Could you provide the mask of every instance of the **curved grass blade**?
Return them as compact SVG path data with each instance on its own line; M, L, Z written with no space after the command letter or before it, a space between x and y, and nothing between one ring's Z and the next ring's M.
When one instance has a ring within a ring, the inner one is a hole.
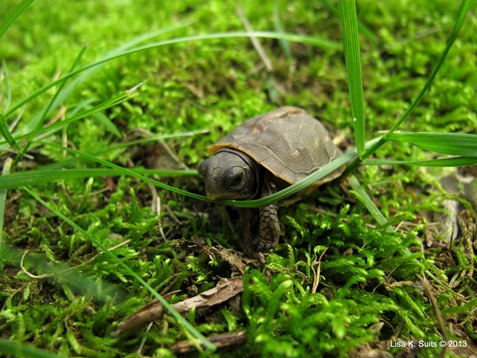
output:
M467 15L471 8L473 4L473 0L463 0L460 6L459 11L455 25L447 41L447 45L442 53L438 59L437 63L428 79L418 95L400 119L396 122L385 136L384 135L385 139L395 131L404 121L410 114L419 103L424 95L430 87L436 76L447 56L458 35Z
M339 0L340 15L343 37L343 41L345 58L349 84L351 110L354 123L354 135L359 157L363 155L365 144L365 131L364 104L361 66L358 24L355 0Z
M234 201L232 200L216 201L224 204L242 208L247 208L263 206L280 200L297 193L332 173L344 165L356 158L357 156L356 150L350 150L310 175L294 184L278 192L264 198L256 200L244 200Z
M353 148L312 174L298 182L278 192L264 198L256 200L226 201L216 201L224 204L239 207L247 207L252 208L267 205L285 198L291 195L295 194L311 185L317 181L322 179L340 167L354 160L358 157L356 149ZM377 141L381 140L381 136L366 143L365 148L373 146ZM345 176L348 174L342 174Z
M14 7L13 9L0 24L0 40L3 36L14 22L35 0L23 0Z
M237 207L258 207L272 203L289 196L302 190L328 175L355 158L357 156L356 151L351 150L302 180L281 191L261 199L255 200L245 200L237 201L231 200L214 202ZM129 169L124 168L102 159L96 157L90 154L66 147L53 143L38 141L38 143L60 149L98 163L102 164L103 166L117 170L119 175L129 175L145 182L176 193L199 200L213 202L205 196L189 192L160 182L145 176Z
M398 133L385 134L386 139L392 141L409 143L423 149L437 153L460 156L477 157L477 134L453 133L420 132L413 133L408 132L396 132Z
M160 295L147 283L140 277L127 265L122 261L111 251L87 232L59 211L52 207L31 190L27 188L25 189L31 196L57 216L67 223L86 238L91 241L94 245L102 250L104 254L108 256L130 274L138 282L142 285L161 302L164 308L168 310L177 320L181 324L204 345L210 350L214 350L217 348L199 332L183 317Z
M321 46L338 50L342 47L335 42L314 37L294 34L262 31L255 31L251 32L237 32L219 33L189 36L172 39L156 42L146 45L141 46L118 53L113 54L83 67L65 75L51 82L38 90L18 103L4 115L7 117L32 100L45 92L52 87L71 77L105 63L121 57L148 50L168 45L197 41L220 39L241 38L260 37L274 39L281 39L289 41L293 41L307 43L316 46Z
M441 158L430 160L408 161L389 160L373 159L368 159L363 162L364 165L405 165L414 166L437 167L448 167L469 166L477 164L477 157L454 157L450 158Z
M98 177L119 176L124 175L124 172L115 169L97 168L90 168L88 169L73 169L51 170L46 170L28 171L12 174L8 176L4 174L0 179L0 196L1 194L1 190L16 189L26 186L34 186L49 183L60 180L71 180L76 179ZM146 175L173 176L186 176L197 175L197 170L162 170L140 169L128 169L137 174ZM0 206L1 204L1 195L0 197Z
M191 193L181 189L179 189L152 179L128 169L121 167L110 162L96 157L90 154L86 153L70 148L59 145L55 143L40 141L36 142L44 145L53 147L80 156L84 158L98 163L103 165L103 166L117 170L122 175L127 175L132 176L136 178L145 182L161 188L167 190L195 199L205 201L212 201L206 197L202 195Z

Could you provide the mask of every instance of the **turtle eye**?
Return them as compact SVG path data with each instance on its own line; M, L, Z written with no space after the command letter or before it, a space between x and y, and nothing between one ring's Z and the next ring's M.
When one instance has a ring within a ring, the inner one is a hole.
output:
M225 183L227 187L228 188L235 191L236 190L240 189L244 186L246 179L246 174L245 169L241 167L236 166L229 169L226 174L226 179Z

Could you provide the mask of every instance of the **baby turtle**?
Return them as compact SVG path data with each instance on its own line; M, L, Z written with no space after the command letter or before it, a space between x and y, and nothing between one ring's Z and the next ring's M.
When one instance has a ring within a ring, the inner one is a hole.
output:
M307 114L303 109L287 106L253 118L246 121L216 143L207 148L214 155L200 163L198 169L199 173L204 177L207 197L211 199L255 199L267 196L306 177L341 155L341 151L333 142L328 132L320 122ZM268 252L277 245L281 233L277 214L278 204L274 203L260 208L258 218L253 213L253 209L239 209L239 222L241 230L242 247L247 255L254 256L259 252ZM345 168L342 167L307 189L307 194L322 184L331 181L340 175Z

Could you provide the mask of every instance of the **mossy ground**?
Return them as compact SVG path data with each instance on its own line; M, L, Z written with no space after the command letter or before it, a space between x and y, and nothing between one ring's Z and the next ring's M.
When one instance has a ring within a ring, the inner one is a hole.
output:
M463 242L449 250L444 244L428 246L437 241L426 213L443 211L442 202L451 196L439 187L437 171L405 166L384 167L368 166L355 173L391 224L388 228L378 227L366 209L356 200L344 182L330 184L301 203L279 211L285 237L263 267L250 267L245 276L245 289L239 305L229 304L204 312L192 313L187 317L205 336L245 329L249 337L247 345L230 349L229 356L337 356L375 349L397 353L404 348L390 347L389 342L416 340L439 342L442 338L436 312L419 279L428 270L444 284L476 263L468 260ZM288 41L290 57L278 40L259 40L274 68L268 71L248 38L190 41L161 47L111 61L83 83L63 104L68 114L103 101L146 80L135 98L72 125L48 139L88 153L97 153L116 144L133 140L138 128L157 134L175 134L204 129L209 133L166 140L181 161L193 169L207 154L206 147L243 120L285 104L296 105L321 118L334 134L346 136L342 146L352 145L352 124L343 51ZM109 338L117 322L153 299L148 291L80 234L20 188L8 191L3 238L6 247L0 278L0 337L68 356L172 356L170 344L190 337L171 317L121 338ZM146 183L127 177L59 181L32 187L34 192L109 248L118 246L113 252L159 293L181 290L173 302L214 287L221 277L231 277L231 267L219 257L211 257L177 240L196 241L238 249L233 233L220 213L213 225L210 205L159 189L162 213L150 210L155 192ZM188 22L187 26L159 36L153 40L244 29L234 2L201 1L56 1L54 7L38 0L22 15L1 40L0 55L8 69L13 104L68 71L83 46L87 46L82 65L145 33ZM457 5L447 1L392 1L382 2L367 1L358 3L358 17L362 25L361 43L367 139L391 127L420 90L443 48L458 11ZM436 80L402 130L475 133L477 127L475 14L471 14ZM451 353L465 355L477 346L475 273L449 293L427 276L450 338L468 345ZM341 44L340 21L329 2L297 1L283 2L277 10L285 32L312 35ZM255 30L274 30L274 1L242 1L242 10ZM69 155L50 146L36 147L13 168L17 171L36 169L64 160ZM155 151L146 145L140 157L125 149L110 151L100 157L126 167L142 167ZM400 160L428 159L426 153L409 145L387 144L378 151L378 157ZM195 192L204 191L198 176L159 178L176 187ZM55 95L52 90L26 106L18 127L32 118ZM422 348L411 352L435 357L441 348ZM7 14L17 2L9 0L0 3L0 14ZM73 168L94 167L95 163L76 162ZM52 120L62 111L60 107L47 119ZM2 161L12 153L2 150Z

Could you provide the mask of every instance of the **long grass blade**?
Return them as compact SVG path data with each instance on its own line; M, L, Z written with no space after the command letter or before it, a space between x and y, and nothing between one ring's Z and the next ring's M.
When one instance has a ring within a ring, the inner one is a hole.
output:
M261 199L256 200L222 201L216 201L223 204L230 205L237 207L258 207L272 203L296 193L302 190L330 174L352 160L357 156L356 151L351 150L302 180L281 191ZM57 143L39 142L38 143L60 149L98 163L106 167L117 170L122 175L128 175L161 188L167 190L195 199L205 201L211 201L207 197L176 188L147 177L137 172L121 167L110 162L96 157L90 154L56 144Z
M3 36L14 22L35 0L23 0L14 7L13 9L0 24L0 40Z
M211 201L207 197L197 194L191 193L181 189L176 188L171 186L152 179L128 169L121 167L110 162L96 157L90 154L86 153L70 148L59 145L55 143L40 141L36 143L44 145L53 147L82 157L82 158L96 162L106 167L114 169L121 173L121 175L127 175L132 176L147 183L148 183L166 190L168 190L194 199L206 201Z
M177 320L181 324L204 345L210 350L214 350L217 348L199 332L183 317L160 295L146 282L140 277L127 265L122 261L111 251L99 241L78 225L39 197L36 193L26 187L25 189L28 193L40 203L80 233L89 240L97 247L101 249L105 255L109 256L114 261L122 267L133 277L161 302L165 309L169 311Z
M430 160L408 161L391 160L373 159L367 159L362 163L365 165L406 165L413 166L436 167L448 167L469 166L477 164L477 157L454 157L450 158L441 158Z
M4 116L7 117L32 100L64 80L77 75L83 72L118 58L144 51L168 45L198 41L219 39L242 38L258 37L274 39L281 39L289 41L301 42L316 46L320 46L335 49L341 49L341 45L335 42L310 36L299 35L295 34L260 31L254 31L252 32L240 32L218 33L200 35L188 36L156 42L120 52L109 56L87 65L63 76L36 91L12 107Z
M6 199L7 191L4 187L0 189L0 242L0 248L3 242L3 233L5 214ZM11 167L13 162L12 158L7 158L5 161L3 168L2 175L1 179L9 176Z
M398 132L385 135L388 140L396 142L406 142L432 152L444 154L460 156L477 157L477 134L453 133L420 132L413 133L407 132Z
M364 153L365 142L365 130L364 107L360 51L358 25L355 0L340 0L339 5L345 58L349 84L350 100L355 132L354 134L359 157Z
M345 165L357 157L356 150L350 150L344 154L305 178L290 186L278 192L264 198L256 200L246 200L232 201L228 200L220 201L221 203L238 207L257 207L269 204L285 198L289 196L297 193L334 172L336 170Z
M53 105L55 101L61 93L67 81L67 79L59 84L59 86L56 92L51 100L45 108L40 116L36 117L38 119L30 123L33 129L33 131L39 129L44 122ZM69 72L72 72L77 66L86 50L86 47L84 47L77 56ZM30 147L31 141L25 145L23 149L23 153L26 153Z

